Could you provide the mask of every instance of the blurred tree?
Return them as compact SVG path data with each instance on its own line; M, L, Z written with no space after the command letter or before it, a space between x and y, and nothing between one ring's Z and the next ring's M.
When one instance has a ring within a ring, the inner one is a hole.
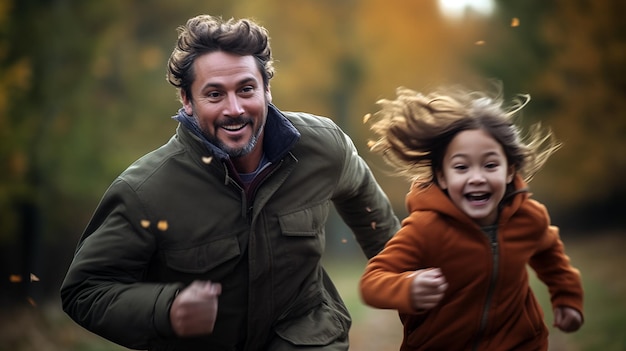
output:
M78 118L88 105L81 104L90 76L86 74L96 43L88 33L101 30L111 12L97 3L83 3L71 7L67 1L7 1L3 2L0 20L5 37L0 50L0 66L2 97L0 118L1 127L0 160L7 171L0 174L0 220L3 264L3 277L13 274L21 279L13 286L24 302L30 285L29 277L36 264L46 218L55 214L54 207L64 199L52 196L60 178L64 175L59 172L59 156L72 157L71 162L88 157L97 159L97 139L98 121L87 123ZM78 162L84 174L73 179L90 182L90 175L99 171L100 164L96 162ZM80 128L80 132L72 133L75 128Z
M25 302L28 295L57 293L58 285L79 236L102 193L115 176L137 157L168 139L176 125L170 118L179 106L174 91L165 80L166 61L176 38L176 27L189 17L198 14L196 1L154 1L148 6L139 3L114 0L104 2L61 0L1 0L0 6L0 168L0 273L1 277L13 276L13 283L3 277L0 283L0 300L4 300L6 294ZM31 272L42 278L34 292L28 278ZM214 1L216 12L225 11L231 4ZM54 265L44 265L43 261L56 260Z
M626 159L619 150L626 150L626 67L626 25L621 17L626 9L626 3L620 0L595 1L583 0L549 2L534 0L521 2L499 1L499 11L490 24L491 28L485 45L472 52L474 60L486 75L501 79L508 93L531 93L532 99L524 115L525 122L540 122L553 128L557 137L563 141L564 147L554 156L532 184L533 188L546 197L543 201L561 211L553 211L568 226L615 225L624 222L621 203L626 191L626 184L622 181L626 173ZM515 18L520 26L512 26Z

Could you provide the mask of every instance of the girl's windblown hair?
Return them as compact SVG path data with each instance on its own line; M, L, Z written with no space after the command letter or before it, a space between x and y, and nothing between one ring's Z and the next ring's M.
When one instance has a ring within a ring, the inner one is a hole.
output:
M539 123L532 125L528 133L523 135L521 129L514 123L521 110L530 100L530 95L522 95L509 106L504 106L500 86L494 94L458 88L443 88L425 95L410 89L397 88L397 98L393 100L382 99L377 102L381 109L373 115L367 115L364 121L372 120L371 129L378 138L367 143L371 151L380 154L386 162L394 168L394 173L405 177L416 184L425 186L437 181L433 175L440 169L447 146L457 133L466 130L483 129L495 138L502 146L508 162L526 181L530 181L534 175L560 146L549 129L544 130Z

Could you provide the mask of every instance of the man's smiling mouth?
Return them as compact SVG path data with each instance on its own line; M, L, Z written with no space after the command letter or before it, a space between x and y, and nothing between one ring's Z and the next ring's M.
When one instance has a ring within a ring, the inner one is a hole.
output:
M221 128L231 132L238 131L244 128L247 124L248 123L244 123L242 124L226 125L222 125Z

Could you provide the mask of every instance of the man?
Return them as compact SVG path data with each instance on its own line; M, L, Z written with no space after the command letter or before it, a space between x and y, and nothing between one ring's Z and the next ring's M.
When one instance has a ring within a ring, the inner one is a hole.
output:
M341 298L320 263L325 244L325 226L331 201L354 234L367 257L375 256L400 226L386 197L348 137L331 120L303 113L280 112L272 103L269 81L275 73L266 29L249 20L223 20L209 16L197 16L179 29L178 41L168 63L168 81L179 89L182 107L175 118L180 124L169 143L139 159L118 177L108 189L81 238L61 290L63 309L80 325L112 341L130 348L161 350L347 350L350 318Z

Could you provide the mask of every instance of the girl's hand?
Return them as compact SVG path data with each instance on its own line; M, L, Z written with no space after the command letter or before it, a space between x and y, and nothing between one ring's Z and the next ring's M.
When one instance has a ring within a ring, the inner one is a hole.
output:
M434 308L441 301L448 286L448 284L440 269L438 268L429 269L419 270L414 273L411 288L411 298L414 308L426 310Z
M564 332L573 332L577 330L581 327L582 323L582 317L580 313L575 309L569 307L561 306L554 309L554 326L558 328Z

